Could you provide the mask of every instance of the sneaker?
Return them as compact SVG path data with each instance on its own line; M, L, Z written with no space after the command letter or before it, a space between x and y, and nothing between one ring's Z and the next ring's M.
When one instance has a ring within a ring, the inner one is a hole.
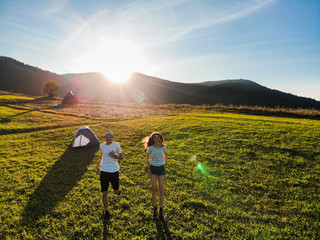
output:
M109 210L106 210L104 214L104 219L105 221L110 219L110 214Z
M159 213L159 217L162 221L164 219L163 210L163 209L164 208L160 207Z
M158 207L154 207L153 212L153 219L156 219L158 215L157 208Z

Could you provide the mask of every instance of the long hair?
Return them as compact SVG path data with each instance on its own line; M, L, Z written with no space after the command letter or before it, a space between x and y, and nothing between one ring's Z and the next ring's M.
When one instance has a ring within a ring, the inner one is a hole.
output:
M166 146L166 144L164 138L160 132L155 132L151 133L151 135L146 137L142 140L142 143L144 143L145 150L146 149L150 146L154 145L155 141L154 143L153 136L155 135L159 135L160 137L160 142L162 146Z

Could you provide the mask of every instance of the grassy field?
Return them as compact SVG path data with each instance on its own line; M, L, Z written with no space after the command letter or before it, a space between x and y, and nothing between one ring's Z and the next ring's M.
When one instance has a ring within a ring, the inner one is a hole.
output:
M91 117L84 113L77 115L75 109L70 109L71 114L67 114L68 109L51 109L26 107L4 104L0 106L0 128L0 200L0 239L320 239L320 121L302 118L289 118L240 114L214 109L188 109L164 111L160 115L141 114L132 114L118 107L116 117L108 116ZM106 224L101 219L102 209L99 177L99 173L95 166L99 160L99 150L95 148L72 150L70 146L74 132L81 126L90 126L102 143L104 132L108 129L114 132L116 142L120 143L125 157L121 163L120 184L123 193L119 196L114 196L110 190L110 200L112 219ZM146 153L140 140L154 131L163 132L168 148L168 159L165 192L165 221L152 221L151 185L145 170ZM127 118L120 118L121 109ZM90 108L89 113L98 111ZM111 106L105 105L98 107L106 108Z

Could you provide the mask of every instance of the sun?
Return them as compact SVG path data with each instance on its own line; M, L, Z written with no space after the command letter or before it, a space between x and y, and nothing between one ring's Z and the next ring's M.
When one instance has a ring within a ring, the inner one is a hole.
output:
M115 83L122 83L128 80L132 73L141 71L143 72L149 69L146 59L141 47L133 42L127 40L115 39L105 39L99 41L94 44L88 45L85 50L80 51L70 55L70 63L69 65L70 69L79 69L71 71L86 72L99 72L105 75L108 80Z
M101 72L106 78L112 82L117 83L123 83L127 81L130 77L133 72L130 70L124 70L122 71L118 70L114 71L116 70L112 71Z
M123 30L116 29L109 25L105 26L104 22L105 13L103 13L94 17L77 29L65 40L61 46L61 51L65 57L64 60L64 66L70 72L99 72L105 75L108 80L117 83L121 83L127 81L130 76L133 72L150 72L150 64L146 60L148 55L145 52L146 47L145 43Z
M99 65L99 71L105 75L107 79L113 82L118 83L122 83L128 80L132 73L136 72L144 66L145 68L145 58L142 53L141 49L136 45L129 41L123 40L109 40L107 45L101 46L99 53L96 57L97 61L97 65Z

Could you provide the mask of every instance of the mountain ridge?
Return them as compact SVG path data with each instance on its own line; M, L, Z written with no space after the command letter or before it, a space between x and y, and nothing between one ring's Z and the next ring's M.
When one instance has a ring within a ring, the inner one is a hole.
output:
M240 105L270 107L299 108L311 108L320 109L320 102L310 98L302 97L272 89L270 89L251 80L243 79L235 79L212 81L208 81L197 83L181 83L146 75L141 73L133 73L126 83L119 84L111 82L101 73L94 72L88 73L76 73L58 74L22 63L12 58L0 56L0 89L7 91L24 93L32 95L41 95L41 91L43 86L46 81L53 80L59 83L60 87L60 94L62 97L66 95L68 91L72 91L80 100L104 102L143 102L155 104L166 104L170 103L181 104L204 105L213 105L218 104L240 106Z

